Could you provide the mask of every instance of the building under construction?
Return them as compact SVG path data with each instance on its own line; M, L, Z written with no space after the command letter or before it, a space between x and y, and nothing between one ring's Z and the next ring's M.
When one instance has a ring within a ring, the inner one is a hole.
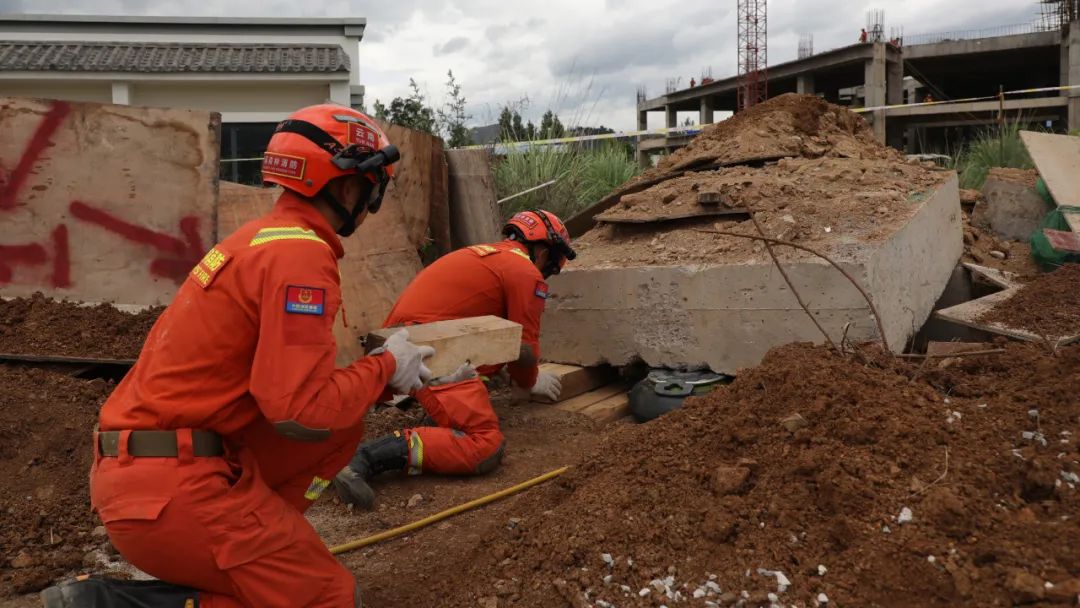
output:
M1024 25L910 36L886 36L881 12L870 12L864 41L766 67L764 1L741 0L739 4L739 74L671 92L656 98L638 98L638 129L647 129L649 112L665 112L665 127L678 126L678 112L697 112L699 125L713 123L717 112L734 112L747 105L747 101L792 92L814 94L830 102L854 108L868 108L862 115L871 123L878 140L909 152L939 151L947 143L948 130L996 123L1003 113L1006 119L1035 123L1060 131L1080 130L1080 89L1066 88L1080 85L1080 28L1077 24L1077 0L1044 1L1038 21ZM670 137L642 139L638 147L642 161L650 152L684 146L689 137L677 134Z

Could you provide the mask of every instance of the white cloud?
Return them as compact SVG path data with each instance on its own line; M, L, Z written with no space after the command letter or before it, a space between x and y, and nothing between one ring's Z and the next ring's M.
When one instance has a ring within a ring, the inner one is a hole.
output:
M536 3L475 0L369 2L360 0L324 0L318 3L289 0L0 0L0 12L56 12L113 14L368 17L368 29L361 47L361 79L367 87L368 102L407 94L410 76L438 104L442 99L447 70L452 69L468 100L476 124L493 121L503 103L530 100L524 115L535 120L550 106L562 115L565 123L585 122L619 128L635 127L635 89L643 84L651 97L662 92L667 78L681 78L684 84L710 66L714 77L721 78L735 73L735 3L704 0L661 2L654 0L550 0ZM800 34L812 32L816 51L854 43L870 8L885 10L886 29L902 26L906 34L973 29L1031 21L1038 11L1036 0L771 0L769 8L769 64L794 60Z

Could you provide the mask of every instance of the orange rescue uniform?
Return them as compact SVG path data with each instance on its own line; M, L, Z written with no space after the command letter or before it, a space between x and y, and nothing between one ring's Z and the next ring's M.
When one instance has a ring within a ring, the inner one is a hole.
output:
M271 213L242 227L208 252L152 328L137 362L101 409L100 431L177 430L178 458L134 458L126 452L126 434L122 435L119 457L96 457L91 474L91 499L117 549L133 565L163 580L200 589L200 604L214 608L222 606L353 606L355 579L329 552L302 514L351 456L363 433L362 417L383 392L396 367L390 353L361 358L345 368L335 369L336 346L331 328L341 303L338 263L343 247L324 217L311 205L286 191ZM225 457L192 457L190 431L194 429L213 431L224 437ZM290 422L330 437L320 442L298 442L276 433L273 423Z
M535 359L539 359L540 321L548 294L548 287L542 275L530 259L523 245L512 240L497 243L469 246L446 255L422 271L402 293L383 325L389 327L487 315L498 316L523 325L522 343L531 349ZM421 389L414 395L438 426L418 427L404 431L409 445L409 474L425 472L464 474L485 472L497 465L501 458L504 439L487 391L479 378L458 383ZM509 376L522 388L532 388L539 372L536 364L515 363L508 364ZM477 370L486 376L496 372L501 366L491 366Z

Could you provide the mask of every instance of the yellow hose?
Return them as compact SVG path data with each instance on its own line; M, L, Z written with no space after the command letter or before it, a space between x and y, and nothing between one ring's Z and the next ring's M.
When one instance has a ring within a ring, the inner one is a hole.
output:
M569 467L565 466L529 480L486 496L453 507L414 522L357 540L347 542L330 548L330 552L335 555L381 542L418 529L469 510L479 507L545 482L567 471Z

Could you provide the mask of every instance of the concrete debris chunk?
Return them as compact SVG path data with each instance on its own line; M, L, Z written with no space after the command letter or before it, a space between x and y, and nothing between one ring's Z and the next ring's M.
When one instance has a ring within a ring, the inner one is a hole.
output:
M799 413L794 413L781 420L781 425L790 432L794 432L805 427L809 426L809 422Z
M790 581L782 571L776 570L769 570L764 568L760 568L756 571L762 575L776 578L778 591L780 593L784 593L790 585Z

